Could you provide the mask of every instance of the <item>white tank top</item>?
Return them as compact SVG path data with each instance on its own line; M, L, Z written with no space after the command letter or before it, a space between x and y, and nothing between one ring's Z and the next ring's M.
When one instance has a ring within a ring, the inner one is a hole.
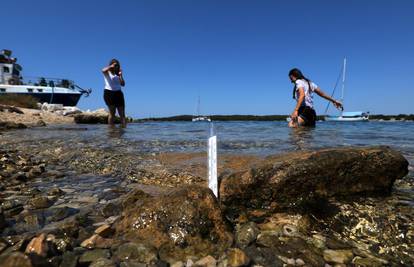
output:
M112 74L110 71L108 71L104 73L105 89L108 90L115 91L119 91L122 89L119 76L117 75Z

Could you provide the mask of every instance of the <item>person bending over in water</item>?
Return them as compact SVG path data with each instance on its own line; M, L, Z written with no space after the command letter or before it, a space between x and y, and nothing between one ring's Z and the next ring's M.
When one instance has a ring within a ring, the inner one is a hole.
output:
M289 127L307 126L314 127L316 119L316 113L313 107L313 92L326 99L330 101L339 109L343 110L343 106L342 103L332 98L326 94L314 83L305 77L299 69L295 68L289 71L289 77L291 82L295 84L293 91L293 98L297 100L297 103L294 110L291 115L291 119L289 123Z
M126 128L125 107L125 103L124 96L122 91L122 87L125 86L125 83L119 61L116 59L112 59L109 64L109 66L103 68L102 70L104 77L105 82L104 95L104 100L109 109L108 124L110 125L114 125L115 112L117 110L120 117L121 127Z

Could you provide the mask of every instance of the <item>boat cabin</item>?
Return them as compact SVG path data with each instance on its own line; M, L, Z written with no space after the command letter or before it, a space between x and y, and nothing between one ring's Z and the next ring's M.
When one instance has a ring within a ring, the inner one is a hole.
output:
M76 106L82 94L87 96L91 93L91 89L83 89L75 84L73 81L66 79L58 79L39 77L30 77L30 80L24 79L21 74L22 68L17 62L16 58L11 57L12 51L4 49L0 51L0 95L7 94L27 95L37 99L38 102L42 103L46 102L56 104L61 104L65 106Z
M22 79L21 75L22 67L18 64L16 63L17 59L10 56L12 52L9 50L5 50L5 49L1 51L0 56L0 84L14 85L18 85L22 84Z

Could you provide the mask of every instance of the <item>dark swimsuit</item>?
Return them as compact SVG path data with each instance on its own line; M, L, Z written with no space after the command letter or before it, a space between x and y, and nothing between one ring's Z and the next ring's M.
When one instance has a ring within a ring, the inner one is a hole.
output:
M305 123L303 126L315 127L316 117L316 113L314 109L310 107L306 106L301 106L298 111L298 115L303 119Z
M116 91L104 89L104 100L107 106L121 107L125 106L125 102L123 92L120 90Z
M316 122L316 113L314 109L313 109L305 104L301 106L298 111L298 115L304 120L304 124L301 126L305 126L314 127ZM296 89L296 83L293 90L293 98L296 99L295 95ZM308 80L307 82L309 87L309 91L311 88L311 86Z

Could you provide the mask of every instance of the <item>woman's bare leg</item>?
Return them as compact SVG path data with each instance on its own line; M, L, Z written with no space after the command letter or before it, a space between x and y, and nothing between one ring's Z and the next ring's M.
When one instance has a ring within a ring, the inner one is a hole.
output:
M115 106L108 106L109 110L108 120L108 124L112 126L114 125L114 120L115 116L116 108Z
M292 128L296 128L300 126L302 126L306 123L305 122L301 117L297 117L297 119L295 120L291 120L288 124L289 127Z
M288 124L288 127L292 128L296 128L298 126L296 121L292 120L290 120Z
M119 106L121 107L117 107L118 113L120 117L121 127L124 128L125 128L127 123L126 124L125 111L125 106Z
M298 126L302 126L306 123L305 122L300 116L299 118L298 116L297 121Z

